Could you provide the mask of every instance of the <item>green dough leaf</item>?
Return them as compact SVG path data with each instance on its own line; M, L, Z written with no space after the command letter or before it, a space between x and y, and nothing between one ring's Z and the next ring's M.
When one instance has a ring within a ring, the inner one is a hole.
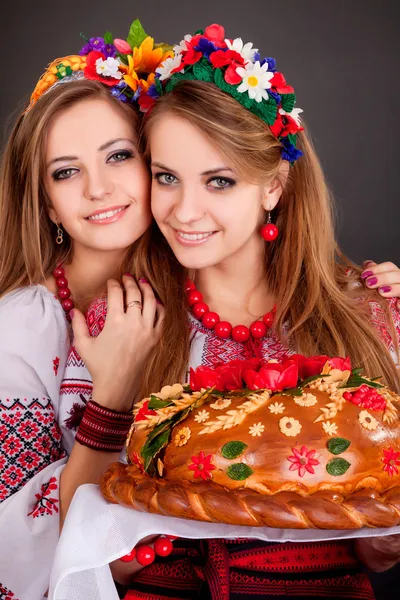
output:
M234 459L239 457L245 450L248 446L244 443L240 441L232 441L227 443L222 447L221 452L224 458L230 459Z
M346 473L351 464L346 460L342 458L335 458L328 462L326 469L329 474L333 476L340 476Z
M113 44L113 39L114 41L113 34L112 36L111 32L107 31L104 35L104 40L106 44Z
M372 381L365 379L358 374L353 372L350 376L348 380L344 384L340 386L340 388L359 387L364 384L372 388L383 388L384 386L376 381Z
M295 396L301 396L304 394L303 393L302 389L298 387L299 388L288 388L277 393L280 395Z
M148 406L149 409L156 410L162 408L164 408L173 404L174 403L170 400L162 400L157 397L158 396L152 395L151 394L150 400Z
M248 478L253 472L249 466L244 463L237 463L232 465L228 467L227 473L230 478L234 480L244 480Z
M147 35L144 30L138 18L131 25L127 41L132 48L139 47L142 42L146 39Z
M330 439L327 445L328 449L332 454L337 455L341 454L342 453L346 450L348 449L351 444L352 443L348 440L343 438L337 437L339 438L334 438Z
M321 378L323 376L320 374L316 375L314 375L307 378L301 381L300 387L303 388L308 386L308 384ZM328 375L323 375L324 378L327 377L331 376L327 374Z

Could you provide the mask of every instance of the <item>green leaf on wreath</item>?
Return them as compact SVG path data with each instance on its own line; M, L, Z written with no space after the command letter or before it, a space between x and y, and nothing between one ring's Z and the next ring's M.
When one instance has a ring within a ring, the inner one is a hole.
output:
M351 464L346 460L342 458L336 458L331 460L330 460L326 466L326 469L329 474L333 476L340 476L346 473Z
M202 58L201 60L193 65L193 73L196 79L200 81L214 82L214 69L207 60Z
M127 55L125 55L121 53L117 52L117 56L121 61L124 64L128 66L129 63Z
M127 40L131 48L138 47L140 46L142 42L146 39L147 35L144 30L138 18L131 25Z
M297 139L295 134L288 134L287 136L287 140L294 146L296 147L296 143Z
M148 405L148 409L156 410L162 408L164 408L168 406L170 406L174 403L170 400L162 400L156 396L152 394L150 397L150 400Z
M167 82L165 86L165 91L167 92L171 92L177 85L183 81L188 80L194 80L195 78L193 74L189 73L185 72L187 73L178 73L174 74L171 78L167 80Z
M328 449L332 454L337 455L341 454L342 453L346 450L348 449L351 444L352 443L348 440L344 438L336 437L338 438L333 438L328 441L327 445Z
M171 51L173 50L173 46L163 42L159 43L155 43L153 47L155 49L161 48L164 54L169 51Z
M204 35L204 31L201 29L197 29L199 30L195 31L194 35Z
M104 35L104 40L106 44L113 44L114 39L112 34L110 33L112 32L107 31Z
M278 108L276 102L272 97L268 101L256 102L255 100L251 100L251 105L247 107L255 114L269 125L273 125L276 119L277 113ZM241 95L244 95L248 97L247 93Z
M228 467L227 473L230 478L234 480L239 480L239 481L247 479L250 475L254 474L252 470L249 466L244 463L237 463Z
M281 97L281 102L282 108L285 112L290 113L293 109L295 105L296 97L294 93L290 93L292 94L282 94Z
M242 455L245 450L248 446L244 443L240 441L232 441L227 443L222 447L221 452L224 458L233 459L237 458Z
M155 83L156 90L159 95L162 95L164 91L163 88L162 82L161 82L159 77L155 77L154 83Z

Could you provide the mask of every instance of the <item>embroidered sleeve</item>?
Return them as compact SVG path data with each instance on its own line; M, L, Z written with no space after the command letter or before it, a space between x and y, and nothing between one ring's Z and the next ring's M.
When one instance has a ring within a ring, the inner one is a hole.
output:
M372 316L372 323L377 330L382 340L387 347L397 367L400 368L400 301L396 298L391 298L388 302L390 316L392 323L389 323L382 307L380 303L370 300L369 304Z
M69 342L67 328L63 311L47 290L38 285L8 295L0 301L0 470L2 475L0 485L0 502L16 492L45 467L62 457L61 433L57 423L59 407L59 390Z

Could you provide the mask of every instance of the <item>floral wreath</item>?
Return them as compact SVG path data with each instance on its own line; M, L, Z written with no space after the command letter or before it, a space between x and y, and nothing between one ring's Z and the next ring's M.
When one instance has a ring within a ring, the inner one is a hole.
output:
M34 105L41 96L59 84L81 79L100 81L104 85L109 86L111 94L119 100L126 103L133 103L137 101L141 94L145 94L154 83L156 70L164 61L173 56L172 47L162 43L156 44L153 38L146 34L139 20L137 18L131 25L127 40L116 38L109 32L105 33L103 37L84 38L86 43L81 49L78 55L72 55L57 59L52 62L39 80L32 94L27 111Z
M204 30L199 30L192 36L187 34L178 46L174 46L174 55L168 57L156 70L155 81L139 99L140 108L144 113L151 108L158 97L173 90L176 85L185 80L196 80L214 83L223 91L229 94L244 106L264 121L282 144L282 158L293 164L303 153L296 148L296 134L302 130L299 114L304 111L295 107L296 98L293 88L287 84L283 75L276 70L276 61L272 58L261 59L259 52L251 42L244 44L241 38L231 40L225 38L225 30L221 25L213 24Z

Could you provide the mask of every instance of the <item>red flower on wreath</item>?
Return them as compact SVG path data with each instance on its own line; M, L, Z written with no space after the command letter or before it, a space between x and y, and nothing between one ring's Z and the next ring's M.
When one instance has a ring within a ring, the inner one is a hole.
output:
M224 78L226 82L232 85L238 84L242 81L242 77L236 72L237 67L244 66L244 60L242 56L237 52L233 50L228 50L226 51L220 50L210 54L210 60L215 68L220 68L229 65L227 70L225 71Z
M146 420L147 415L151 416L152 415L157 415L156 411L153 410L148 408L149 402L147 400L139 410L136 416L135 421L136 422Z
M107 60L107 58L102 52L96 51L92 51L87 55L86 66L84 70L84 75L86 79L99 81L104 84L112 87L117 84L120 83L120 79L114 78L110 76L105 77L101 75L97 72L96 63L97 59Z
M53 511L58 514L59 510L57 505L59 501L56 497L52 497L52 493L58 489L57 481L55 477L53 477L47 482L41 485L41 494L35 494L37 501L32 511L28 515L34 518L45 515L52 515Z
M204 481L213 477L211 471L216 469L215 465L211 464L212 456L211 454L205 456L204 451L200 451L200 453L191 457L193 462L188 466L188 469L194 471L194 478L198 478L201 477Z
M249 370L257 370L261 362L257 359L251 359L249 360L235 360L216 367L211 367L201 366L196 369L190 369L190 386L193 391L198 391L204 389L214 388L219 392L237 390L243 388L244 373Z
M400 464L400 451L395 452L391 446L388 450L383 449L384 458L383 456L382 461L384 463L383 470L388 473L389 477L399 473L398 467Z
M310 450L305 446L302 446L300 450L295 449L297 448L292 448L293 455L288 457L287 460L292 463L289 468L290 471L294 471L297 470L300 477L304 476L306 472L313 474L315 474L314 467L321 463L314 457L316 452L315 448Z
M272 88L275 88L278 93L281 94L289 94L294 93L294 88L288 85L287 84L285 79L282 73L276 71L270 81Z
M314 356L308 357L298 354L290 355L290 359L298 365L299 369L299 375L301 379L305 379L309 377L321 374L326 362L334 369L337 369L341 371L351 370L351 362L349 357L345 358L338 357L330 358L326 355Z

